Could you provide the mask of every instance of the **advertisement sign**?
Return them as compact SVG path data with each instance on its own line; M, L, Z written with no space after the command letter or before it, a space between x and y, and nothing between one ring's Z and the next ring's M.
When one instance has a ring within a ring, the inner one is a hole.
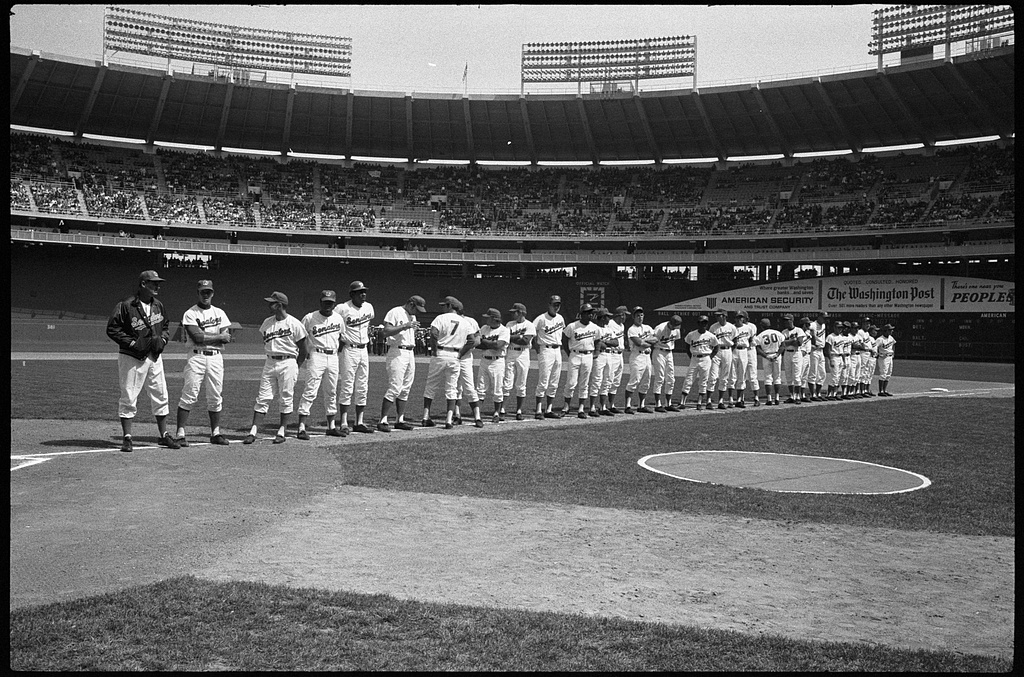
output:
M753 312L789 312L810 315L821 309L833 313L876 313L1015 312L1015 282L957 277L921 275L872 275L817 278L770 283L712 294L684 300L655 310L662 312L698 313L720 308L727 310L744 309Z

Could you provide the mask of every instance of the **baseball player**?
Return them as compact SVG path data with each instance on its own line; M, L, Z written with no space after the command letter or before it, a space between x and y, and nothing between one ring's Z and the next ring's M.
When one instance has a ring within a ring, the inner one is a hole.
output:
M191 408L197 401L200 388L205 384L207 405L211 428L210 443L218 445L230 444L220 431L220 420L223 403L222 393L224 377L223 346L231 342L230 322L224 311L212 305L214 292L211 280L199 280L197 292L198 302L186 311L181 323L187 335L190 353L185 366L183 386L177 410L177 423L176 440L181 447L188 447L186 428Z
M552 410L554 397L557 392L562 367L561 342L562 333L566 325L564 319L559 313L561 306L561 299L557 294L550 297L547 312L538 316L534 321L535 330L534 347L538 354L538 382L536 388L536 419L551 418L559 418Z
M727 314L725 310L717 309L713 313L717 321L708 329L717 337L719 344L719 349L712 358L712 362L708 385L709 389L714 388L718 390L718 409L727 409L726 397L731 375L733 361L732 348L736 330L735 325L727 321Z
M799 327L803 333L799 349L801 356L801 371L798 378L800 386L800 398L802 402L811 402L811 385L809 381L811 342L809 333L811 321L808 317L801 317L798 322Z
M451 430L454 426L454 415L458 400L458 383L461 369L460 354L467 344L476 344L471 338L474 328L457 312L463 307L460 301L454 297L449 296L439 303L442 307L442 313L437 316L431 324L429 331L436 345L436 354L431 358L424 393L424 410L421 427L431 427L435 425L430 416L430 407L437 392L443 390L447 402L445 428Z
M802 404L802 386L800 380L803 369L803 355L801 351L801 346L806 336L801 328L795 326L793 317L790 313L782 316L783 326L782 333L784 337L783 343L782 366L783 375L788 389L788 396L784 403L789 404Z
M860 373L862 368L864 349L860 336L861 329L859 323L854 321L850 323L850 330L849 334L850 342L850 354L848 368L848 376L847 383L849 387L849 391L848 395L850 399L859 398Z
M404 305L394 307L385 315L382 333L385 337L387 347L385 360L388 379L388 387L382 400L380 419L376 428L382 432L390 432L394 429L408 431L414 428L404 420L405 408L415 376L415 361L416 333L420 326L415 313L425 314L425 301L421 296L412 295ZM387 418L393 404L396 411L396 424L392 427Z
M506 356L511 334L509 328L502 324L502 316L500 310L491 307L483 316L485 324L480 330L480 337L478 345L483 351L477 386L477 395L481 401L489 394L493 397L494 407L492 423L501 423L500 413L504 396L504 387L506 368Z
M853 378L851 372L854 371L853 366L852 343L853 345L852 326L852 322L843 321L840 347L844 358L844 364L842 385L843 393L840 398L846 400L852 398Z
M337 437L347 435L347 430L343 433L336 427L337 405L336 395L339 372L338 352L344 321L335 311L338 299L334 290L322 290L320 297L320 309L306 314L301 321L307 336L306 346L309 357L306 363L307 376L298 407L298 425L297 440L310 440L305 424L323 382L323 395L328 427L326 435Z
M757 331L756 325L752 321L750 324L754 332L754 337L749 340L748 356L746 382L753 396L753 404L755 407L760 406L760 399L759 395L760 385L758 375L758 354L755 342Z
M369 355L367 347L370 342L370 328L374 315L373 305L365 300L369 289L360 281L353 281L350 285L349 300L337 307L337 312L344 321L343 330L340 337L341 343L339 406L341 413L341 429L344 435L348 429L349 408L355 399L355 423L351 431L363 433L373 433L374 429L365 424L363 418L366 404L368 387Z
M740 309L736 314L732 372L730 382L730 392L735 395L735 403L731 399L729 407L745 408L745 392L750 372L750 365L752 342L757 333L755 325L748 322L749 316L746 310ZM756 351L753 355L754 361L755 380L754 396L755 406L759 404L756 386Z
M594 309L590 303L584 303L579 310L579 318L563 328L562 348L566 353L569 360L568 373L564 394L564 403L559 417L563 416L570 410L571 400L575 395L578 400L578 418L587 418L586 405L589 400L589 388L596 344L600 331L599 326L592 322Z
M888 383L891 378L893 366L894 348L896 340L892 335L893 326L889 324L882 325L882 335L878 337L875 343L875 349L877 353L877 357L879 376L879 396L887 397L892 396L888 391Z
M632 310L633 324L626 330L626 338L630 345L631 356L630 363L630 376L625 390L626 414L643 413L654 413L651 409L645 406L645 401L651 378L651 362L650 358L652 347L656 342L653 329L648 325L644 324L644 310L641 306L637 306ZM638 394L638 407L635 413L632 407L632 394L635 390Z
M152 411L158 427L159 444L171 449L181 448L166 428L165 420L169 412L169 401L161 353L169 341L169 322L162 304L158 298L160 286L163 281L153 269L141 272L135 294L119 301L107 323L107 336L119 345L118 364L120 391L118 410L123 436L121 452L132 452L132 425L137 409L136 404L140 394L144 389L150 398Z
M655 342L652 346L652 376L655 405L654 411L660 413L680 411L672 403L672 395L675 385L675 366L674 351L676 342L682 338L681 331L682 318L678 315L674 315L667 321L659 324L654 329Z
M784 335L779 331L772 328L770 319L764 317L761 321L761 332L754 338L756 351L764 359L766 405L779 405L779 389L781 382L781 369L780 352L783 347Z
M243 444L255 443L258 427L269 408L270 402L276 399L279 403L281 425L272 443L277 444L285 442L287 420L293 409L294 389L299 369L307 358L305 329L300 321L287 313L288 299L285 294L276 291L264 299L268 302L273 315L264 320L260 328L266 356L256 401L250 433L243 439Z
M523 410L526 394L526 381L529 374L531 360L530 348L536 334L536 329L533 323L526 319L527 310L525 305L521 303L514 303L510 311L513 315L513 319L506 324L510 334L509 343L506 354L506 367L504 383L504 393L506 398L514 392L516 397L516 420L524 420ZM503 408L499 413L503 413Z
M854 349L860 351L859 368L856 375L855 392L856 396L860 398L869 397L868 392L872 374L867 370L873 348L873 342L868 331L871 326L869 317L865 317L857 330L853 332L854 336Z
M874 397L875 395L870 388L872 379L876 370L877 358L877 350L876 345L879 334L879 326L871 324L869 328L868 333L868 338L866 342L867 350L864 367L862 371L863 381L865 389L865 395L869 397Z
M608 372L610 376L608 381L601 389L606 391L608 398L608 413L612 415L620 413L615 406L615 395L623 381L623 352L626 348L626 316L631 310L624 305L619 305L612 313L601 341L608 356Z
M610 364L609 360L611 353L609 348L604 342L608 332L608 325L611 314L606 308L600 307L594 311L594 322L598 327L598 335L595 341L595 354L589 389L590 395L590 404L588 415L595 417L603 415L613 416L608 407L608 389L611 379Z
M457 425L461 425L460 405L463 394L467 393L474 420L474 425L479 428L483 426L474 376L474 358L473 349L478 346L481 330L479 323L473 318L465 315L461 306L455 311L469 327L469 336L466 345L459 352L460 370L457 388L457 399L453 422Z
M827 400L837 400L840 396L846 365L843 353L842 321L834 320L832 327L832 332L826 336L823 350L825 358L829 361L830 371L830 377L828 383L828 388L825 398Z
M829 332L827 322L828 315L827 311L822 310L817 313L816 320L809 325L808 332L810 339L811 351L809 357L808 389L812 401L822 401L821 388L825 384L826 372L826 357L824 353L825 339Z
M685 408L685 402L691 387L696 388L697 398L697 410L700 411L705 403L710 410L710 397L707 389L713 355L718 351L718 342L715 336L708 330L709 318L704 315L697 317L697 329L689 332L683 340L686 351L690 358L688 372L684 383L682 396L680 402L680 409Z

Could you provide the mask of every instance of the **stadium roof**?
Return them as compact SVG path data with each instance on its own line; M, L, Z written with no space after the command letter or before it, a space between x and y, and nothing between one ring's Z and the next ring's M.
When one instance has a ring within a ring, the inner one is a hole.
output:
M573 95L477 96L364 92L254 82L242 84L204 76L164 72L11 49L11 124L86 134L211 146L404 159L591 162L647 159L720 158L867 148L998 135L1005 138L1014 133L1014 49L1012 45L943 61L931 61L873 70L777 82L691 90Z

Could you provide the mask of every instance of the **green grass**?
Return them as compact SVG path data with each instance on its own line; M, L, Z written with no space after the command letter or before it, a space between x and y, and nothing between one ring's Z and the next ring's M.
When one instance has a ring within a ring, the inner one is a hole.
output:
M10 667L15 670L294 670L511 670L692 671L696 670L789 671L1011 671L1012 661L947 652L899 650L868 645L798 641L771 635L758 635L564 614L492 609L398 600L392 596L326 592L253 583L217 583L186 576L101 596L10 612Z

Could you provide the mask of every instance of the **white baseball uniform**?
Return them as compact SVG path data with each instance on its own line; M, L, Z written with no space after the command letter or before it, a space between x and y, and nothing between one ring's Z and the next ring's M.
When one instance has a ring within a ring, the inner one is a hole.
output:
M877 353L877 357L879 376L879 381L887 381L891 380L894 353L895 337L891 335L887 337L883 335L879 335L875 342L875 349Z
M732 347L737 327L728 321L723 324L716 322L709 327L709 331L717 337L719 350L712 358L711 370L708 385L709 389L726 390L729 386L733 362Z
M784 374L785 384L789 386L798 386L803 384L800 380L803 369L803 354L798 343L798 346L789 345L785 345L783 349L782 362L782 369ZM799 327L794 327L782 331L785 340L797 339L802 343L806 338L805 332Z
M801 327L803 331L803 336L800 343L799 350L801 357L801 369L798 376L798 385L802 386L808 384L810 370L811 338L809 333Z
M828 331L826 323L815 320L810 326L810 330L809 334L815 338L812 344L809 362L809 372L808 379L812 384L821 385L825 385L826 369L826 362L823 349Z
M688 333L683 340L690 347L690 361L688 371L683 388L683 392L689 394L692 387L696 387L696 393L703 393L707 391L712 359L711 355L717 343L716 337L709 331L698 328Z
M341 335L340 384L338 401L340 406L347 407L353 403L353 397L357 406L366 406L368 385L369 355L367 347L370 341L369 328L374 316L373 305L365 301L358 307L350 300L337 306L336 311L345 322Z
M535 392L536 397L554 397L557 393L562 367L561 342L561 335L566 325L561 315L557 313L553 316L545 313L537 317L534 322L538 352L538 381Z
M590 378L593 367L595 342L601 330L597 324L591 321L585 324L580 320L576 320L563 329L563 333L568 339L569 360L568 375L564 392L564 396L567 401L574 396L579 397L581 401L589 397Z
M326 317L318 310L309 313L303 317L302 323L307 335L307 350L308 358L306 363L307 379L299 402L298 413L303 416L308 416L322 384L324 382L323 395L326 413L329 417L337 415L337 403L336 394L339 372L339 359L338 352L340 337L344 324L343 318L333 310Z
M450 401L458 399L458 389L461 366L458 354L469 338L476 331L471 323L463 321L469 319L459 315L454 311L450 310L438 315L431 324L437 335L436 343L437 351L430 361L424 393L424 399L434 399L439 390L443 390L445 398Z
M829 346L831 377L830 375L829 387L837 387L844 383L846 364L845 357L843 354L843 346L844 338L841 333L829 333L825 339L825 343Z
M415 376L415 362L416 328L409 327L386 338L387 349L385 360L388 379L388 386L384 396L389 401L408 399ZM396 306L388 311L384 319L385 326L397 327L416 320L416 316L409 313L404 306Z
M857 375L857 382L866 384L870 383L872 374L869 370L869 364L873 347L873 340L868 332L862 327L857 330L855 341L861 345L859 352L859 369Z
M756 335L756 326L748 320L736 326L736 332L734 336L733 361L733 367L728 387L742 390L746 388L750 370L750 358L753 339ZM756 350L754 356L756 373Z
M655 335L653 328L646 324L637 325L634 323L625 331L630 350L630 376L626 387L627 391L646 394L649 388L652 375L651 360L651 347L646 341ZM639 339L642 345L637 345L632 339Z
M464 393L468 394L468 401L471 403L478 402L480 398L477 393L473 370L474 364L474 355L472 349L459 359L460 365L460 370L457 389L457 395L460 400ZM474 318L463 316L463 323L467 325L468 337L475 337L480 333L481 329L479 323Z
M613 394L617 392L620 386L623 373L623 353L626 348L625 341L625 327L613 319L609 319L604 332L603 339L606 343L605 354L607 355L608 371L609 376L607 381L603 383L599 394ZM616 346L606 345L612 340L616 342Z
M681 337L681 330L679 326L672 326L668 320L654 327L654 335L657 341L652 348L652 393L667 395L669 400L666 404L671 404L671 396L675 387L675 363L674 352L675 344Z
M501 325L493 329L488 323L480 329L480 337L505 342L506 347L500 349L490 348L484 349L482 353L477 385L476 387L478 398L483 401L489 393L491 401L503 401L505 394L504 388L507 348L510 343L510 332L507 326Z
M856 383L855 371L853 362L852 347L854 336L847 334L842 334L840 346L844 359L843 384L848 386Z
M506 368L504 382L504 396L514 394L518 397L526 397L526 381L529 373L531 360L530 351L532 340L536 333L535 325L524 318L521 322L509 321L506 325L511 337L521 337L527 340L526 344L509 343L508 350L506 354Z
M223 401L222 393L224 376L224 366L221 345L195 344L187 330L189 357L185 364L183 386L178 407L189 411L196 402L201 386L206 383L207 410L211 412L222 411ZM182 327L197 327L203 334L218 336L230 326L230 321L223 310L214 306L204 309L197 304L186 311L182 320Z
M764 368L765 375L764 380L766 386L773 385L781 385L781 363L779 358L784 336L780 331L768 328L762 331L754 338L755 346L760 346L766 357Z
M298 366L296 360L299 352L297 342L307 337L305 329L299 320L287 314L284 319L278 320L273 316L266 318L259 329L263 339L266 356L254 410L259 413L267 413L270 403L279 397L280 414L290 414L293 410L294 389L297 378Z

